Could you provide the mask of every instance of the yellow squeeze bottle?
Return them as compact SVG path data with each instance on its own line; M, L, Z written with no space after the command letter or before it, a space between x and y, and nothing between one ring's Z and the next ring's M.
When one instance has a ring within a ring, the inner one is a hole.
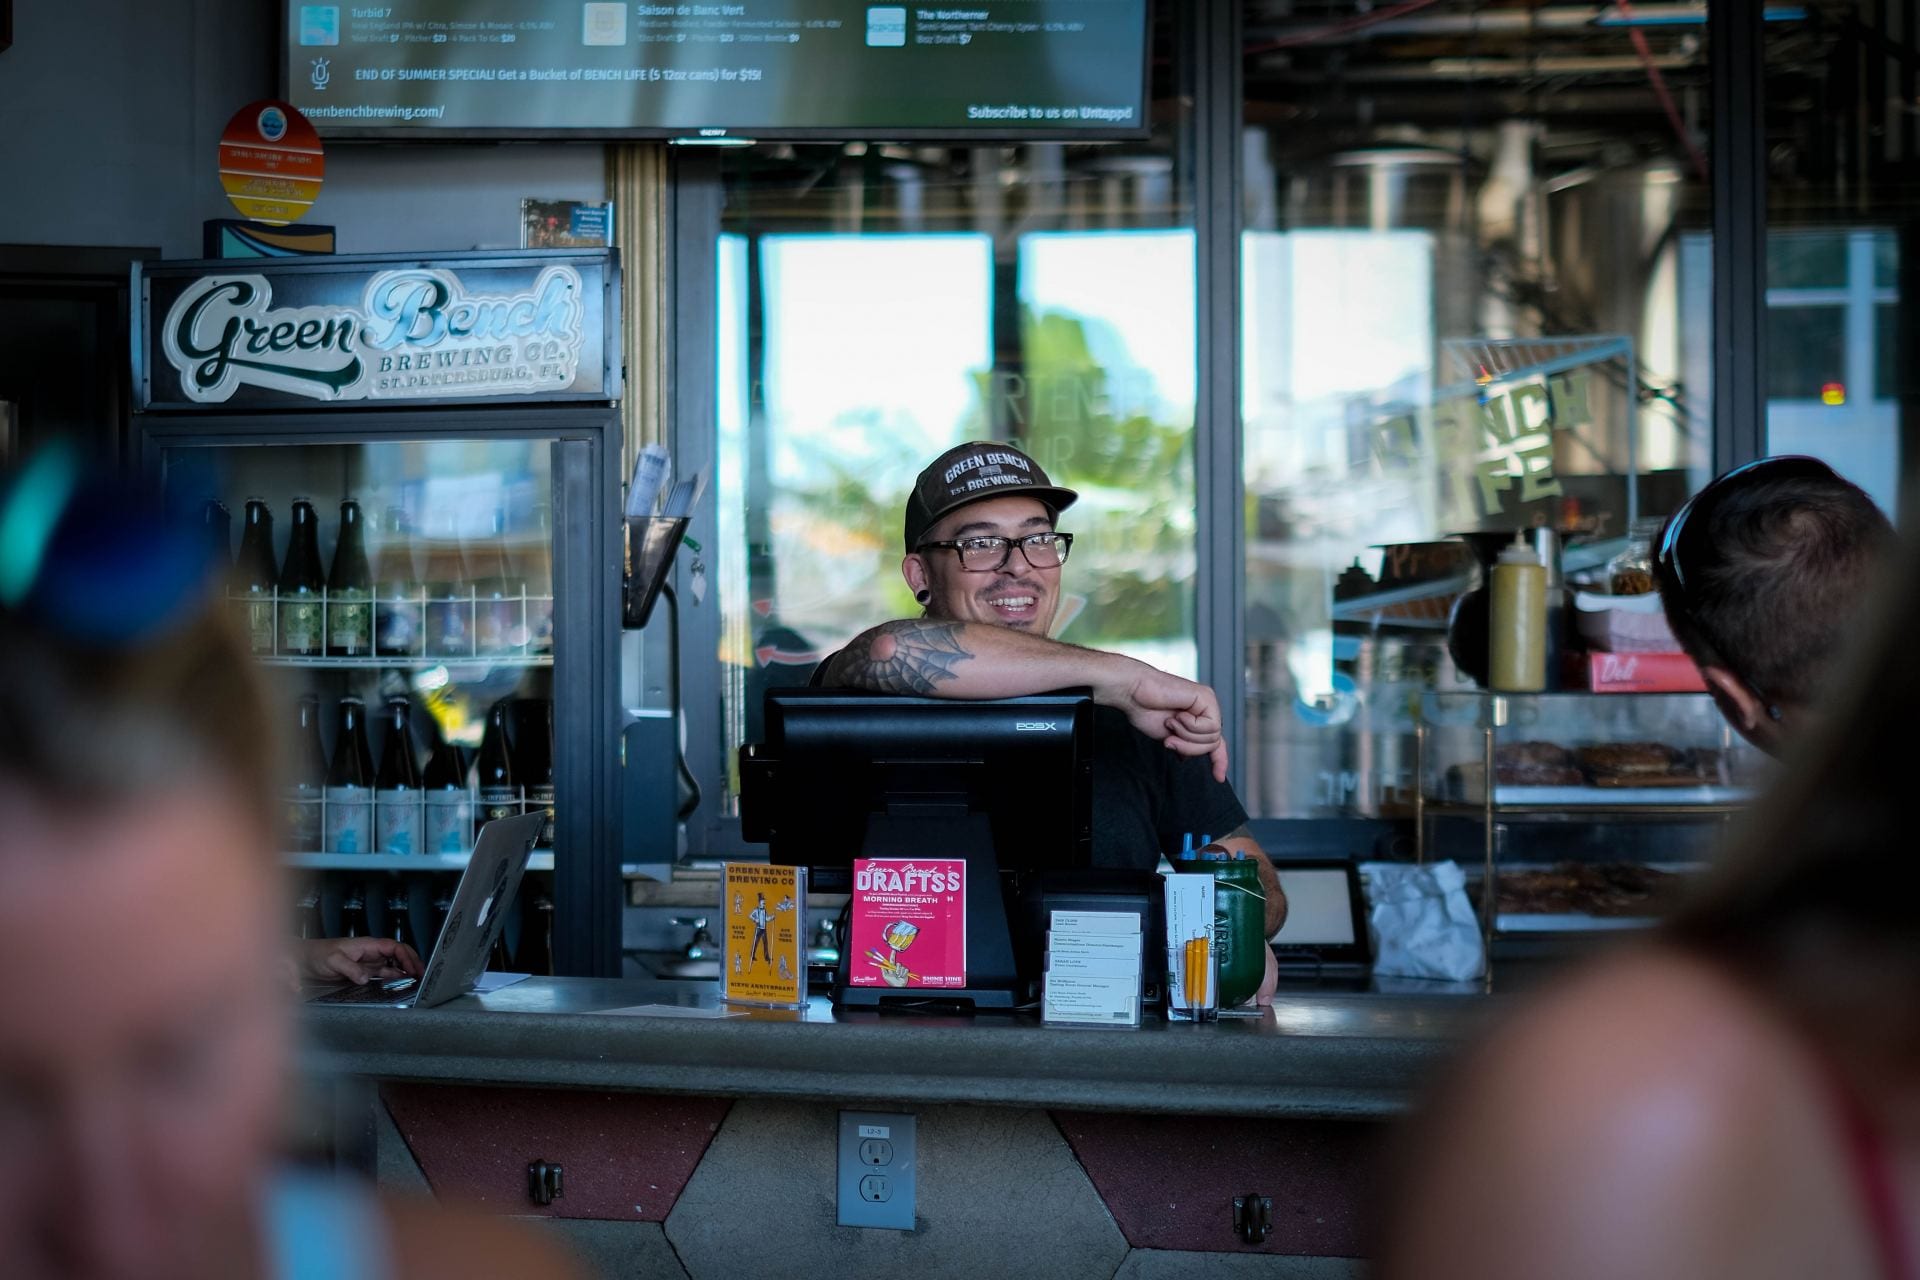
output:
M1547 568L1517 532L1513 543L1501 552L1492 570L1490 617L1490 688L1508 692L1540 692L1546 685Z

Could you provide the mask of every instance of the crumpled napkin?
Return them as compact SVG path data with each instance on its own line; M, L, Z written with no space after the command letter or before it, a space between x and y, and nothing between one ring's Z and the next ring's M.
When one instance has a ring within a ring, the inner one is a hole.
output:
M1465 893L1465 874L1456 862L1446 861L1421 865L1372 861L1359 866L1367 885L1369 930L1374 954L1373 971L1376 975L1467 981L1480 978L1485 970L1485 950L1479 921Z

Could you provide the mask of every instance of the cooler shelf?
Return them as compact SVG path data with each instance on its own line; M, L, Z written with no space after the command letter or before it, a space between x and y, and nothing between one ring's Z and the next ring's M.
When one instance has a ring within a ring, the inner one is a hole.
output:
M554 660L551 653L529 655L519 654L437 657L386 657L375 655L360 657L333 657L257 656L256 661L265 666L331 669L355 669L364 668L422 670L444 667L456 670L479 668L552 667Z
M334 871L455 872L465 870L470 854L349 854L308 852L283 854L286 865L295 869ZM535 850L529 857L527 869L531 871L551 871L554 867L554 853L550 850Z

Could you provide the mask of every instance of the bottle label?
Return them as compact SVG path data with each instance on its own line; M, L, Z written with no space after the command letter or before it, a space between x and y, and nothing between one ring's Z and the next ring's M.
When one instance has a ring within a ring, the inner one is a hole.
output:
M417 854L425 850L425 820L421 791L403 788L378 790L375 797L375 826L376 846L380 852L395 854Z
M282 653L306 655L317 653L321 646L322 607L318 598L303 596L282 598L279 609Z
M480 818L484 822L516 816L523 812L523 797L520 787L482 787L479 791Z
M355 589L345 589L330 593L327 606L330 648L337 652L352 655L366 655L371 649L372 608L367 592Z
M420 644L422 632L422 610L421 605L402 597L377 602L374 612L375 640L378 651L385 655L404 655L414 653Z
M286 836L289 849L296 852L313 852L322 848L322 793L320 788L296 785L285 788L284 797Z
M430 793L425 806L425 851L437 854L463 854L470 851L473 841L473 807L469 794L464 791L438 791Z
M347 854L372 852L373 828L372 797L367 788L354 786L338 787L329 786L326 790L325 846L328 851Z
M477 647L481 653L498 654L515 650L525 643L525 629L520 616L521 602L517 599L484 599L479 602L477 613Z
M239 596L239 621L247 632L251 651L256 654L273 654L275 645L274 607L271 595L264 593L249 592Z
M530 809L545 811L545 821L537 841L541 847L552 847L555 837L555 790L551 783L530 788L528 794L528 805Z
M427 609L428 648L431 653L452 656L471 656L474 650L471 623L472 604L470 598L451 598L430 603Z

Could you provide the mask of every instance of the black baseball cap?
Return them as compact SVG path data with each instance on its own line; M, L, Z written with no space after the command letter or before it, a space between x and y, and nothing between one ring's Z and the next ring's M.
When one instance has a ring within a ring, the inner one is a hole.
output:
M913 552L931 526L948 513L970 503L1005 496L1024 496L1038 499L1055 517L1078 499L1077 491L1053 485L1043 469L1022 451L1008 444L971 440L947 450L920 472L907 500L904 527L906 551Z

